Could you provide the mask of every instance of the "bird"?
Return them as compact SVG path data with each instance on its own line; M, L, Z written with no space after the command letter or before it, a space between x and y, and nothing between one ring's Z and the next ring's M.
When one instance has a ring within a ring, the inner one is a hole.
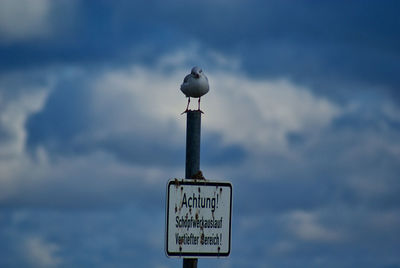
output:
M191 70L190 74L186 75L180 88L183 93L184 93L187 98L188 96L188 101L186 109L182 114L187 113L189 108L190 98L198 98L198 112L199 110L202 114L203 113L200 109L200 98L204 95L209 91L209 84L207 76L205 75L200 67L196 66L194 66Z

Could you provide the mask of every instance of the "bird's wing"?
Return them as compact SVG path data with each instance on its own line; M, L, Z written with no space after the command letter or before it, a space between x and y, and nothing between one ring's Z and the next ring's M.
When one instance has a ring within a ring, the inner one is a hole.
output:
M187 83L189 79L191 76L191 74L189 74L185 76L183 83Z

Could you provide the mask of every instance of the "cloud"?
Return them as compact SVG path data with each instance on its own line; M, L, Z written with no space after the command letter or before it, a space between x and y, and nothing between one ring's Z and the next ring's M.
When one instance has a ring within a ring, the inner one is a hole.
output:
M16 154L20 154L24 153L25 140L26 138L25 123L28 116L38 110L40 110L48 93L48 89L44 88L39 89L35 88L30 92L28 91L12 99L6 99L0 109L1 114L0 117L0 129L10 134L9 137L4 140L0 139L0 143L3 143L3 148L0 154L0 158L5 158L12 157Z
M223 133L226 142L241 143L255 151L257 147L264 151L287 151L286 135L291 132L305 132L309 129L317 131L330 123L332 119L339 115L340 111L339 107L325 99L314 96L309 89L299 87L286 80L252 80L236 74L224 73L217 73L210 77L214 90L210 95L210 111L213 115L208 122L211 128Z
M398 60L398 22L396 12L397 4L394 0L378 4L373 2L366 5L341 1L329 2L321 4L313 3L288 5L277 1L252 1L248 3L237 1L228 7L224 2L213 3L207 0L200 6L189 3L185 6L185 12L180 12L183 7L179 1L173 1L166 6L160 1L130 3L125 1L120 1L116 4L103 1L95 5L86 2L56 1L40 1L36 8L39 15L24 17L45 18L36 20L48 26L39 29L50 28L51 33L45 41L17 46L1 46L0 53L3 59L0 65L0 69L37 67L52 64L72 64L95 66L104 65L130 65L133 61L148 66L154 66L163 55L170 54L183 47L198 46L204 58L203 50L217 52L215 58L222 63L228 58L231 65L233 57L241 63L241 70L246 76L277 80L283 77L295 84L312 89L316 95L322 95L336 101L346 102L353 92L377 93L399 99L397 91L399 80L395 72ZM10 6L16 6L25 12L34 12L35 8L26 9L14 0ZM7 11L4 21L12 21L7 14L14 14ZM240 24L233 29L238 17L242 18ZM24 28L35 27L35 22ZM220 15L223 10L224 16Z
M0 40L7 41L31 39L29 38L46 36L50 31L50 25L48 22L48 17L50 10L51 1L45 0L41 0L34 3L30 1L18 1L7 0L1 1L0 8Z
M38 162L31 162L28 154L13 163L21 161L39 178L59 178L55 180L40 179L40 185L49 184L46 191L68 189L73 193L73 180L66 184L60 183L70 177L62 173L76 174L76 181L83 177L98 177L98 190L87 190L89 200L110 187L107 177L114 177L113 172L127 171L123 177L140 176L146 181L150 174L156 174L152 180L163 180L162 169L169 169L179 178L178 168L184 162L185 116L178 116L184 108L186 100L179 90L179 85L189 68L183 68L187 58L183 56L176 62L162 59L154 68L135 64L125 68L93 72L86 70L76 71L64 70L58 79L53 79L48 95L42 95L40 105L26 113L20 121L19 128L26 133L26 139L20 139L21 150L28 149ZM323 176L323 169L330 170L329 164L338 159L348 159L338 163L347 171L352 159L362 159L362 155L369 155L357 150L370 142L372 137L380 139L374 131L367 133L355 144L353 131L348 132L341 121L353 113L355 122L367 117L358 117L363 107L358 109L342 107L322 97L314 95L310 89L296 85L286 79L274 80L252 79L234 70L205 70L210 77L211 92L202 98L203 120L203 157L202 162L210 177L238 178L244 176L263 181L280 178L285 179L280 183L273 183L269 197L273 200L291 178L301 176L300 181L292 182L297 186L279 208L294 209L297 202L311 207L317 204L315 200L323 201L323 193L331 190L315 180L303 181L307 177L317 178ZM354 195L354 187L366 187L366 181L357 182L356 177L350 178L346 175L348 190ZM392 139L385 142L383 138L376 148L391 148ZM116 202L125 202L129 199L127 190ZM116 192L123 190L124 179L114 187ZM305 193L310 187L316 190L314 195L306 197ZM101 172L90 171L91 165L100 167ZM36 198L35 194L26 196L24 203L30 200ZM335 172L324 181L329 182L339 173ZM361 167L353 170L358 174L364 174ZM62 198L61 204L68 199L68 194ZM377 111L387 106L376 105ZM17 177L24 177L26 173L20 172ZM393 113L387 112L394 121ZM11 131L11 127L6 127L7 131ZM87 178L86 183L93 181ZM274 203L275 209L280 206Z
M23 249L22 249L25 253L27 257L31 267L56 267L62 262L61 258L56 255L59 248L56 244L48 242L39 237L35 236L31 236L26 238L23 244Z
M185 116L181 114L187 101L178 88L192 64L191 56L202 50L191 48L176 52L177 58L169 56L150 67L134 62L127 66L96 68L82 67L59 67L53 71L20 72L0 77L1 127L3 135L0 163L0 205L5 211L0 216L0 224L7 227L0 235L10 240L15 233L25 237L25 245L38 243L49 254L34 253L37 259L61 258L62 263L93 263L106 265L118 259L121 267L134 258L147 265L148 252L162 252L151 264L158 265L163 259L161 238L163 217L165 183L170 177L183 177L185 128ZM246 267L250 255L254 266L282 264L284 257L294 261L299 255L308 256L301 264L314 264L318 256L324 256L325 263L344 264L340 260L354 253L356 247L363 255L372 252L377 263L384 263L385 256L396 256L397 242L390 238L390 234L398 232L398 218L395 213L399 205L397 176L399 164L397 103L382 95L367 96L357 93L344 104L317 94L309 87L302 86L284 77L277 79L255 78L241 71L240 60L217 59L215 65L210 55L203 68L210 80L211 90L202 100L202 170L207 178L232 181L234 185L234 241L248 241L234 243L233 266ZM30 212L18 221L13 221L17 216L7 216L21 209ZM7 253L17 257L15 247ZM375 244L385 244L378 253ZM217 52L201 51L207 56ZM78 251L89 252L83 257ZM108 235L94 240L100 234ZM110 255L102 255L105 249Z
M293 3L278 1L204 1L200 4L194 3L151 1L52 1L40 0L36 2L4 0L0 5L0 232L0 267L111 267L129 267L133 263L141 267L176 267L176 260L167 260L163 252L165 184L170 177L182 177L184 173L185 115L180 116L187 101L179 89L180 83L193 65L200 65L209 77L212 89L203 99L201 169L208 179L232 181L234 185L232 254L228 260L200 260L202 265L237 267L398 267L400 187L398 176L400 172L400 118L398 86L399 36L398 3L394 1L360 3L344 1Z
M142 178L144 190L155 181L165 180L164 170L171 170L171 176L182 177L178 169L184 162L185 116L178 116L184 108L186 100L178 87L189 68L183 68L187 61L187 55L176 62L162 59L154 69L135 64L131 66L114 70L105 69L95 72L83 69L66 68L44 74L52 79L39 79L31 78L43 76L40 72L19 74L17 79L3 78L4 92L8 92L5 87L24 88L17 81L37 81L3 105L2 122L4 133L13 133L14 143L6 140L4 148L10 148L1 165L3 192L2 196L3 204L61 207L79 206L74 200L84 200L88 206L97 206L94 202L97 196L101 197L98 206L121 204L128 201L136 181L129 182L129 177ZM224 176L230 176L236 172L247 172L249 163L256 155L264 157L267 152L287 155L290 151L287 135L292 132L309 133L310 128L317 132L327 127L333 119L339 115L339 108L325 99L314 96L308 89L297 86L283 79L278 81L256 80L237 74L235 68L224 71L205 70L211 80L211 92L203 98L202 107L206 113L203 119L203 165L209 168L209 177L221 177L220 172L231 165L235 166ZM107 197L111 189L120 196L114 199ZM80 189L73 186L80 181L84 182ZM117 173L121 180L111 180ZM226 58L221 64L229 66ZM97 187L91 188L94 179ZM251 177L258 172L253 171ZM74 195L79 197L70 199Z
M339 232L333 229L328 228L324 226L319 223L317 215L310 213L302 211L295 211L290 213L286 216L284 221L288 222L288 227L289 231L293 233L297 238L308 241L331 242L339 241L343 239L343 235Z
M79 126L90 130L79 129L84 133L76 133L82 136L76 139L85 139L84 135L91 135L91 142L83 142L87 144L121 133L134 132L134 136L156 137L167 129L172 134L164 136L176 146L183 136L172 133L178 130L183 133L184 125L182 120L178 121L177 116L184 105L185 100L179 90L179 85L187 70L180 68L173 69L166 72L141 66L134 66L126 69L104 73L80 84L64 84L50 96L46 109L31 119L28 125L31 131L31 143L36 142L34 127L35 123L48 125L40 125L40 130L47 135L66 135ZM303 132L310 128L314 131L327 125L339 114L340 109L334 104L325 99L316 97L307 89L296 86L285 80L272 81L262 80L251 80L243 76L228 72L221 72L210 74L211 92L203 98L203 108L208 114L204 117L205 131L220 133L223 141L226 145L237 144L252 150L259 148L275 151L287 150L286 136L292 132ZM47 117L56 114L64 117L62 126L54 122L49 125L52 119ZM67 106L73 108L65 114ZM240 128L236 122L241 122Z
M39 0L34 2L27 0L21 0L17 1L5 0L0 2L0 45L6 45L24 42L28 43L33 40L38 41L51 40L52 36L57 36L62 31L65 35L74 25L73 19L75 12L75 1L67 1L63 0L59 1Z

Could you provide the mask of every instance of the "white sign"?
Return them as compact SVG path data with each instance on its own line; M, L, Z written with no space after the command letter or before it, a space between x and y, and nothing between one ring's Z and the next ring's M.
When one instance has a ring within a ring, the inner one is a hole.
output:
M230 255L231 241L231 222L232 200L232 187L231 183L225 182L182 180L175 179L168 182L167 187L166 236L166 253L168 256L185 257L221 257Z

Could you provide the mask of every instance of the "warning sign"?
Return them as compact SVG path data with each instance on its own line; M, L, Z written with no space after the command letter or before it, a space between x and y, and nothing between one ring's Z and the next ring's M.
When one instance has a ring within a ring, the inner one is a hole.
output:
M218 257L229 256L231 245L231 222L232 200L232 185L227 182L195 181L175 179L169 181L167 187L166 236L166 253L168 256L201 257L208 257L213 256Z

